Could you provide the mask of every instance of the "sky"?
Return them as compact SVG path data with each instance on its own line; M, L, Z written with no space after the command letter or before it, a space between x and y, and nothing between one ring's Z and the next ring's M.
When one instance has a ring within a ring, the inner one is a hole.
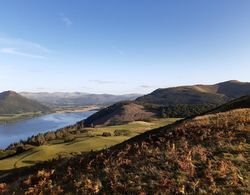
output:
M202 84L212 84L228 80L250 81L250 0L130 0L36 0L0 0L0 91L8 90L37 92L41 91L56 92L54 91L124 94L129 93L148 93L158 88L182 85Z

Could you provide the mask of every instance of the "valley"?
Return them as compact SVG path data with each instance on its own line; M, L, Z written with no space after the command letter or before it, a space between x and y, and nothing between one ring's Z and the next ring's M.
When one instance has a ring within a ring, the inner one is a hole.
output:
M4 149L5 148L11 144L19 142L22 140L26 140L27 138L40 133L44 133L50 131L54 131L58 129L62 128L66 126L72 125L81 120L89 116L95 112L96 111L89 111L85 112L76 112L56 113L52 113L44 115L38 116L32 118L20 120L13 122L0 124L0 149Z
M127 191L133 194L145 191L149 192L157 190L176 194L180 192L196 193L198 189L211 193L224 191L226 186L230 188L229 182L235 182L237 190L245 193L249 190L243 186L247 185L245 179L250 172L247 168L249 144L250 102L250 82L228 81L212 85L205 85L183 86L156 90L148 95L141 96L136 99L117 102L113 104L68 105L60 103L43 105L35 99L31 100L15 92L11 91L0 93L0 136L0 140L5 149L0 150L0 193L2 184L4 192L17 191L11 186L21 185L13 180L16 175L24 179L27 173L32 172L34 180L29 181L23 188L18 187L18 192L28 193L32 189L36 192L52 193L57 192L54 188L47 191L44 185L48 185L47 181L40 173L48 174L51 182L65 192L78 192L91 194L104 191L113 194L121 194L125 185ZM74 177L74 183L63 178L63 182L72 183L66 186L62 184L56 185L62 182L54 178L54 174L62 178L57 169L65 168L63 164L68 164L66 168L77 172L72 175L68 172L69 176ZM227 166L231 165L233 169L226 168L227 173L231 178L237 175L238 179L226 179L222 173L217 174L220 160ZM95 164L90 173L85 169L79 170L75 164L80 159L84 159L84 167L90 167ZM143 176L139 167L143 167L149 177L154 178L154 183L148 186L149 180ZM131 176L130 168L136 170L138 182L137 186ZM97 186L88 188L84 183L80 189L77 183L83 180ZM162 174L167 177L168 185L164 184L165 181L159 180ZM128 173L124 173L121 166L125 166ZM218 167L212 167L208 162L213 162ZM167 167L163 168L162 162L168 163ZM107 161L99 156L106 155ZM119 177L113 178L113 174L119 174ZM114 182L114 187L110 187L110 182ZM101 183L106 183L105 191ZM86 175L92 178L85 180ZM104 179L100 174L106 174ZM38 176L34 175L38 169ZM126 178L127 185L122 178ZM47 168L53 165L53 169ZM235 172L236 169L241 171Z
M69 112L67 113L82 112L93 111L97 111L101 109L102 107L103 109L103 107L96 105L87 105L85 106L69 107L58 107L53 109L54 112L57 113L65 113Z
M55 93L34 93L24 92L18 93L14 91L7 91L0 93L0 124L6 124L4 123L14 122L35 117L52 113L61 113L72 112L70 113L79 112L85 112L94 110L98 110L109 105L114 103L118 101L127 100L133 100L139 96L138 94L119 95L103 94L72 93L65 93L61 92Z
M80 0L76 1L58 0L23 1L19 0L2 0L0 6L0 173L0 195L250 195L250 25L250 1L216 0L203 1L199 0L180 1L168 0L149 1L119 0Z
M56 171L61 166L68 166L73 171L81 173L80 178L74 174L74 182L87 175L94 179L87 181L102 183L108 183L107 178L103 178L98 174L107 174L108 180L122 184L111 188L106 186L105 191L112 193L121 193L120 189L127 185L130 193L137 193L143 189L149 192L155 189L178 193L180 189L179 186L190 186L182 188L190 192L197 192L196 188L191 189L192 183L187 178L191 177L193 181L199 180L200 189L210 193L219 192L226 186L225 182L232 182L227 178L223 183L218 182L221 176L215 175L218 171L216 167L210 168L210 176L201 177L213 177L217 182L205 186L206 181L201 180L200 176L204 173L195 168L190 168L198 166L205 170L209 163L202 158L210 159L212 154L216 166L222 159L229 165L240 170L241 177L245 178L249 172L245 167L248 162L247 152L249 148L248 140L250 116L249 110L250 106L250 95L245 95L218 106L206 104L154 104L146 102L142 103L141 100L119 102L101 109L94 105L75 108L70 107L58 109L56 114L72 114L88 110L93 113L86 115L84 120L75 121L61 127L33 134L19 142L10 144L6 149L0 151L0 181L11 181L14 175L19 174L23 179L30 170L33 174L38 170L38 174L44 171L47 175L52 171L51 176L57 174L56 178L61 178L61 180L52 180L58 184L67 181ZM151 173L158 175L158 179L161 174L174 174L168 178L172 186L165 186L156 178L151 186L144 186L143 181L149 182L138 169L141 165L146 170L148 177L154 178ZM133 178L122 171L121 166L130 167L136 171L140 182L135 189ZM83 189L82 193L93 193L93 189L85 186L80 189L74 184L66 187L61 184L64 192ZM40 192L48 192L42 187L32 181L19 191L28 192L32 185L36 185L34 189ZM131 181L131 185L123 183L124 179L118 179L113 178L114 171ZM84 169L79 170L74 163L80 159L85 159ZM246 186L248 181L244 181L244 185L236 184L242 192L247 192ZM161 170L163 159L166 159L170 170L166 169ZM95 164L92 172L87 173L86 167L92 166L92 162ZM231 178L235 172L231 169L226 169ZM44 177L33 175L34 181ZM171 171L173 166L178 166L177 171ZM224 148L218 149L214 141L219 142L218 148L224 146ZM108 160L100 160L104 154ZM174 98L183 97L182 92ZM157 102L158 95L154 98L149 98ZM237 154L234 158L230 150ZM52 170L46 166L52 166L56 168ZM102 192L103 188L99 186L98 191ZM166 152L160 153L162 147ZM16 191L10 186L9 190ZM68 118L62 117L63 121ZM191 164L184 165L183 162ZM113 167L112 170L106 167ZM229 136L231 141L227 141ZM136 164L140 161L140 166ZM172 118L167 117L171 114Z
M45 163L35 165L34 167L17 169L10 172L2 171L3 176L0 180L10 181L11 185L6 186L6 190L28 192L32 189L36 192L54 192L58 193L58 188L65 193L70 192L76 193L78 192L91 194L98 192L108 192L112 194L121 194L125 190L130 193L138 193L142 191L152 192L156 190L160 192L167 192L176 194L180 192L191 193L197 193L204 192L209 193L232 192L249 193L248 188L249 184L247 178L250 170L248 166L249 162L249 131L250 117L249 109L237 109L218 113L196 117L189 119L181 120L166 126L157 128L138 135L124 142L129 137L118 136L115 141L110 137L94 137L92 141L99 144L94 146L104 150L85 153L78 153L70 158L66 157L52 160ZM8 164L12 166L24 166L35 161L29 159L37 158L38 150L47 150L51 145L45 145L18 156L3 160L5 169L9 169ZM83 145L84 140L77 142L73 142L64 147L68 149L80 144L88 149L92 150L93 142L89 142L90 139L85 140L87 145ZM10 179L18 174L22 179L22 183ZM47 189L45 186L52 182L54 188ZM133 125L143 124L146 123L133 123ZM58 147L55 146L54 150L58 152ZM53 150L48 155L54 155ZM168 181L167 183L163 182L162 178ZM17 188L11 188L16 185L20 186ZM67 173L61 171L67 169ZM106 132L108 129L102 129ZM107 146L113 146L108 149Z

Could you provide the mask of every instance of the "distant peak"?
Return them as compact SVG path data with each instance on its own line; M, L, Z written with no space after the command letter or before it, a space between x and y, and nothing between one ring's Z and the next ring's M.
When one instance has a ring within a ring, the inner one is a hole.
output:
M230 81L226 81L229 83L242 83L238 80L228 80Z
M6 91L5 91L1 93L3 96L15 96L19 94L14 91L10 90Z
M238 80L229 80L224 82L218 83L216 84L237 84L244 83Z

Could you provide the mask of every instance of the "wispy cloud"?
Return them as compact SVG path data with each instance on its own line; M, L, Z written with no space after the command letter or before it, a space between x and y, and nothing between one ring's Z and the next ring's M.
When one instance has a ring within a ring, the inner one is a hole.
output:
M0 42L1 44L13 46L18 47L22 47L22 48L24 47L28 49L35 49L40 51L42 52L49 53L53 52L51 50L35 42L30 41L17 38L1 37L0 38Z
M113 84L117 82L113 81L101 80L100 80L88 80L91 82L98 84Z
M1 44L0 52L6 54L18 55L20 56L32 58L43 59L48 58L45 56L53 51L35 42L17 38L12 38L8 37L4 36L6 37L0 37L0 46Z
M29 53L27 53L19 51L15 48L1 48L0 51L2 53L8 54L12 54L21 56L33 58L43 59L47 58L45 56L37 55Z
M73 23L71 19L68 18L70 17L65 16L65 14L64 13L60 13L59 15L61 19L62 22L64 23L66 27L70 27Z
M140 88L144 88L148 89L155 88L157 86L149 85L141 85Z
M118 53L119 55L124 56L125 56L125 52L119 48L115 46L112 46L112 49Z

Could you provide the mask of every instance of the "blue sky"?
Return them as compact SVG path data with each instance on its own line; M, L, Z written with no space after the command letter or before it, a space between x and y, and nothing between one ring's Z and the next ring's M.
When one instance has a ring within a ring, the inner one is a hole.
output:
M243 81L249 81L250 75L250 0L175 0L74 0L70 1L62 0L27 0L23 1L17 0L1 0L0 5L0 91L9 89L19 91L78 91L96 93L112 93L116 94L133 93L147 93L159 87L164 87L202 83L209 84L227 80L235 79Z

